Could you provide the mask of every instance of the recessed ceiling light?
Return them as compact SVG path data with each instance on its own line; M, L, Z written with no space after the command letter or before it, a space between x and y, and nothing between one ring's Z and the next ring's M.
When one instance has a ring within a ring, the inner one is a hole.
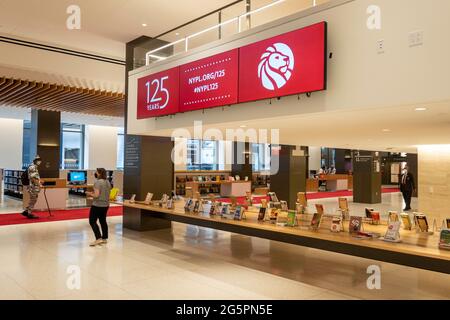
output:
M143 28L144 27L147 27L147 24L146 23L142 23Z
M240 128L246 128L248 126L246 125L241 125Z
M425 107L419 107L414 109L416 110L414 111L425 111L428 109Z
M178 32L176 32L175 35L178 36L181 34Z
M391 130L389 129L382 129L382 132L391 132Z

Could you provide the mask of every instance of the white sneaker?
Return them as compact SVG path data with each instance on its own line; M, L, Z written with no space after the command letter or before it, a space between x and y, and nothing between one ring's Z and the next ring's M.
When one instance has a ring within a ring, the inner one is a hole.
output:
M107 239L101 239L101 244L107 244Z
M99 240L96 240L90 243L89 246L93 247L99 245L103 244L102 243L102 239L97 239Z

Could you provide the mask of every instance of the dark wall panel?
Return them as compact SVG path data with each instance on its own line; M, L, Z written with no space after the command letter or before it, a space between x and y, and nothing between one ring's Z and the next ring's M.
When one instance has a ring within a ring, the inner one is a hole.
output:
M61 124L61 116L60 112L40 110L32 110L31 123L30 155L32 160L38 154L42 159L42 164L39 171L42 178L59 178L60 156Z

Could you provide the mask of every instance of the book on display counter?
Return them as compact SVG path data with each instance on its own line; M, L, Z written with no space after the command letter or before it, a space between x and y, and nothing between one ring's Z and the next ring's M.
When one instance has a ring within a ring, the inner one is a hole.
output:
M380 212L376 211L372 211L370 212L371 220L372 224L377 225L379 225L381 221L381 219Z
M209 202L208 202L201 204L202 209L202 213L205 215L209 215L211 211L211 209L213 206L213 204Z
M277 208L273 208L271 209L270 210L269 218L270 222L275 223L276 223L279 211L281 210Z
M313 218L312 218L310 226L312 230L317 230L319 229L323 213L314 213Z
M163 194L163 195L160 201L163 203L166 203L169 198L170 197L166 194Z
M281 200L280 202L281 210L283 210L287 211L288 209L287 201Z
M277 216L276 224L277 226L281 226L283 227L287 226L288 222L288 211L280 210Z
M442 229L440 233L439 248L443 249L450 250L450 228Z
M287 217L287 221L286 225L290 227L294 227L298 224L297 221L297 214L295 210L289 210L288 213Z
M173 201L174 201L173 198L171 198L167 200L166 207L168 209L172 209L174 208Z
M409 214L405 213L401 213L400 216L403 223L403 226L405 230L412 230L412 222L410 218Z
M242 220L243 211L243 207L238 205L235 210L234 215L234 220L238 220L238 221Z
M190 211L193 203L193 199L192 198L188 198L185 203L184 209L186 210L184 211Z
M415 222L419 232L428 233L429 233L429 226L427 218L425 214L419 213L415 213Z
M385 241L390 242L401 242L399 230L400 230L400 225L401 225L400 221L396 221L392 222L389 222L388 225L386 232L383 238L381 238Z
M333 232L338 233L342 231L342 217L340 216L336 216L332 218L331 227L330 225L330 230Z
M217 215L221 215L222 209L222 203L220 202L216 202L214 208L214 214Z
M264 221L267 208L262 206L262 207L259 208L258 219L258 221Z
M316 209L317 213L321 214L322 216L324 213L324 206L321 204L315 204Z
M221 211L221 217L225 219L234 219L234 212L230 212L230 205L228 204L223 204Z
M217 204L215 203L211 203L211 205L209 211L209 215L215 215L216 211L215 211Z
M375 210L372 208L365 208L365 212L366 218L371 219L372 219L372 212Z
M388 222L393 222L400 221L399 217L398 212L394 211L389 211L388 216Z
M305 206L299 203L296 203L296 209L297 213L301 214L305 214L306 212L306 208L304 207Z
M271 202L275 202L275 203L279 202L278 198L275 192L268 192L267 194L269 197Z
M358 216L351 216L350 219L349 226L349 230L350 234L356 234L360 232L362 228L362 217Z
M145 206L146 205L150 205L151 203L151 201L153 197L153 193L149 193L151 192L147 193L146 197L144 201Z
M199 213L200 209L200 201L198 200L197 199L194 203L193 212L195 213Z

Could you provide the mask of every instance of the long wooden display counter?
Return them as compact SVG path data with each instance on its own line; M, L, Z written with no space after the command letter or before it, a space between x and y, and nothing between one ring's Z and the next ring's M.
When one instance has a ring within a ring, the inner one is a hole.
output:
M376 239L359 239L352 236L347 232L333 233L328 228L323 227L316 231L308 229L310 218L306 215L300 215L300 227L283 227L267 222L257 222L257 212L246 211L246 220L239 221L224 219L218 216L211 216L202 214L184 213L184 203L178 202L173 210L160 207L133 203L124 201L124 226L136 230L152 230L171 227L170 221L195 225L278 241L329 251L398 264L450 274L450 251L438 249L438 234L431 235L427 234L419 234L414 231L401 230L402 243L391 243ZM384 236L386 225L376 225L364 224L365 231L377 232ZM349 225L345 225L346 230Z

